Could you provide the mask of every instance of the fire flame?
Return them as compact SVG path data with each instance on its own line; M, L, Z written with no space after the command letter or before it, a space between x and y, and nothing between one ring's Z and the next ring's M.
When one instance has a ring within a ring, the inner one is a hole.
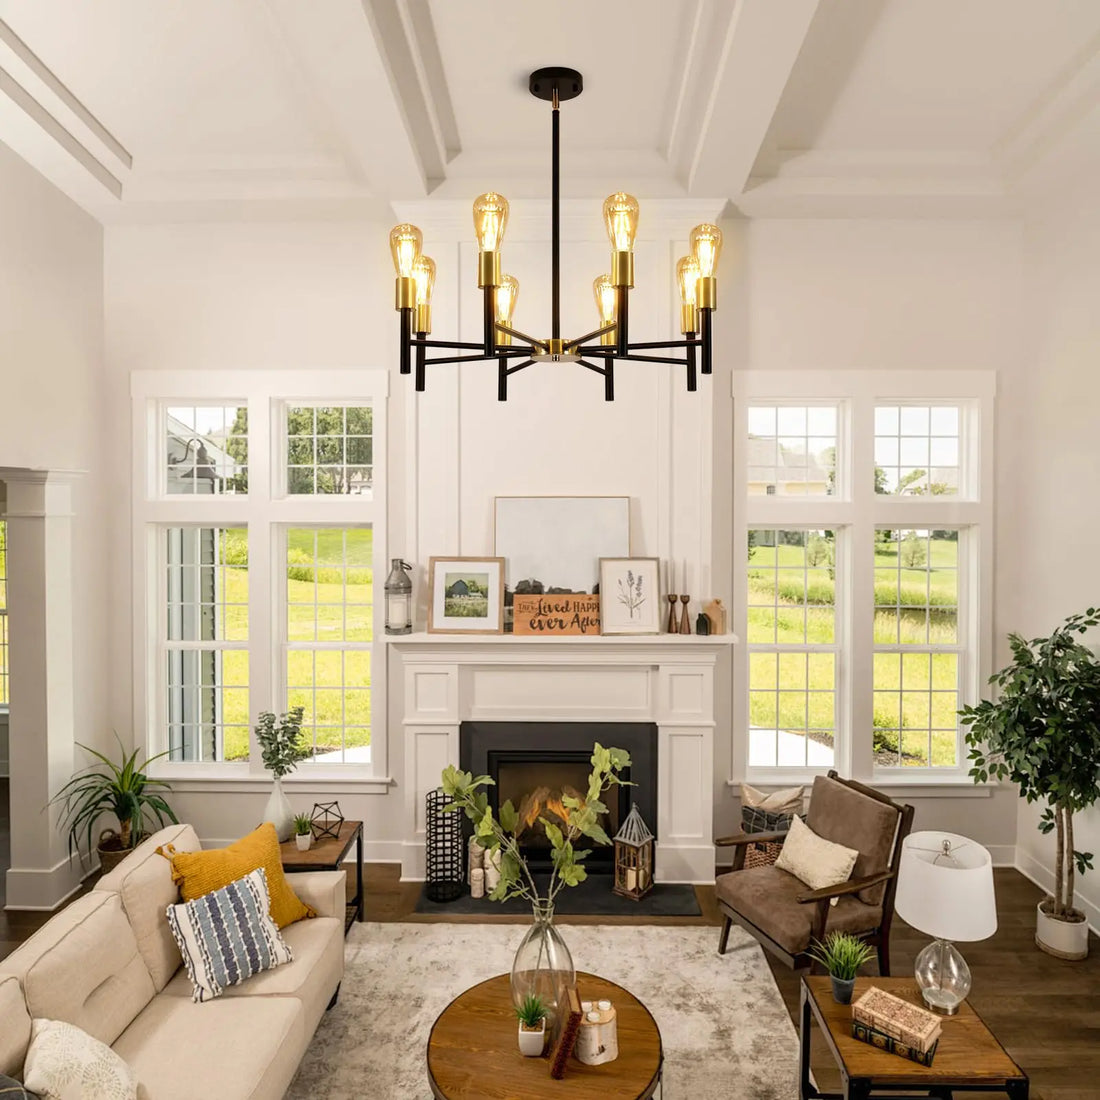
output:
M562 797L567 796L578 800L582 809L586 803L579 792L569 786L565 786L559 791L551 791L549 787L541 786L522 798L518 811L521 832L531 828L537 824L540 817L545 817L555 823L564 826L568 824L568 810L562 802Z

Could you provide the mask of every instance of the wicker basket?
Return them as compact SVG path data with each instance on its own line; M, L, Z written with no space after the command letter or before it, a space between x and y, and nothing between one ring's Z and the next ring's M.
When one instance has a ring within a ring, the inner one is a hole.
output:
M790 828L790 822L795 815L804 819L804 815L776 814L754 807L744 806L742 810L742 826L745 833L785 831ZM749 844L746 848L744 867L749 868L773 865L782 849L782 840Z

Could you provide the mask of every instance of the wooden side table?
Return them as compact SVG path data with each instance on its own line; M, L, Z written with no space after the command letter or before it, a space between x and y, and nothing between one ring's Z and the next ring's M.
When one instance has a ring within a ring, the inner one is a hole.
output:
M346 904L345 919L345 935L356 920L362 922L364 918L363 862L363 821L344 820L341 825L338 836L315 839L311 848L304 852L299 851L293 838L280 845L281 863L285 872L299 872L321 870L339 870L353 843L356 845L355 867L356 895Z
M837 1004L832 997L829 977L803 977L801 986L800 1043L800 1100L862 1100L881 1095L897 1100L916 1100L906 1089L920 1090L920 1100L930 1097L951 1100L955 1092L1004 1092L1013 1100L1028 1100L1029 1080L967 1002L963 1002L956 1016L943 1018L943 1030L931 1068L924 1067L898 1055L881 1050L851 1037L851 1006ZM810 1029L815 1019L843 1079L842 1093L821 1093L810 1081ZM919 1005L922 1001L913 978L857 978L853 1000L872 985Z
M496 976L460 994L437 1018L430 1034L427 1050L427 1072L432 1095L438 1100L553 1100L648 1100L656 1094L661 1082L663 1054L659 1030L647 1008L625 989L605 979L586 973L577 973L577 991L583 1000L611 999L616 1009L619 1058L602 1065L588 1066L570 1057L562 1080L551 1078L549 1057L522 1057L517 1044L517 1023L512 1004L509 975Z

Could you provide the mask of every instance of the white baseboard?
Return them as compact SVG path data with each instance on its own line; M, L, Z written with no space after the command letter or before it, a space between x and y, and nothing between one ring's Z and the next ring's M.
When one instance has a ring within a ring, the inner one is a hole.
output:
M1017 853L1017 849L1015 845L986 845L987 850L991 853L993 867L1007 867L1016 868Z
M1016 869L1041 889L1048 893L1053 893L1054 881L1054 874L1048 867L1025 850L1020 847L1017 851ZM1091 931L1100 937L1100 905L1082 897L1079 891L1075 891L1074 906L1085 913Z
M6 898L5 911L37 911L52 912L61 906L78 891L83 880L92 872L84 869L79 861L71 862L66 858L50 868L9 868L6 873Z

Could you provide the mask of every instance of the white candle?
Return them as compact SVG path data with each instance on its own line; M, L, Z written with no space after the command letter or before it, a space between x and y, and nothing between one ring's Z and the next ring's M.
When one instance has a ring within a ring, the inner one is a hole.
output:
M606 1012L610 1011L611 1007L611 1001L605 999L598 1002L598 1007L601 1012Z
M625 877L626 889L632 891L636 889L637 878L635 869L629 867L626 871Z
M686 558L683 561L682 593L687 595L690 591L690 586L688 576L688 562Z
M483 898L485 891L485 873L483 869L479 868L473 868L470 873L471 896L476 899Z

